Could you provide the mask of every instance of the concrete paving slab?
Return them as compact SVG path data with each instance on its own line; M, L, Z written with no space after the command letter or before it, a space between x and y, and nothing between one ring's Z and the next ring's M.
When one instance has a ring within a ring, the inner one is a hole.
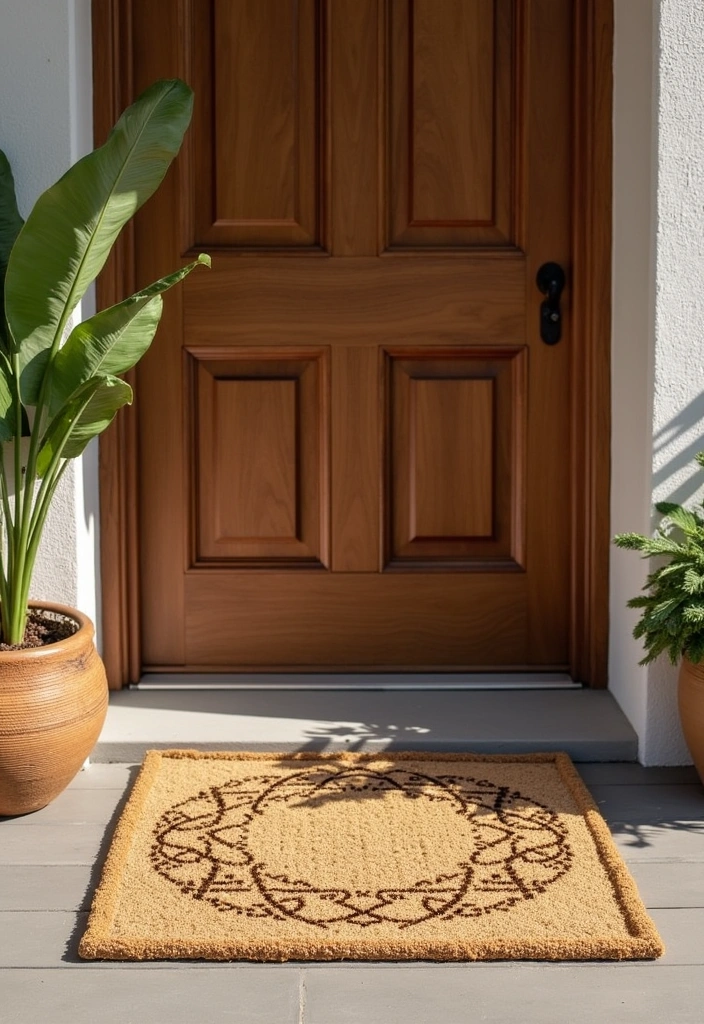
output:
M704 789L699 785L651 785L644 787L609 785L591 785L589 789L599 808L607 819L673 827L678 823L701 827L704 820Z
M223 973L204 967L191 966L188 970L166 973L160 970L132 971L125 964L120 971L101 969L87 971L77 968L66 971L50 970L0 970L1 1018L4 1024L155 1024L300 1024L299 970L294 967L273 967L265 976L256 968L240 968Z
M0 887L0 911L60 911L75 912L89 909L96 880L92 865L4 865L1 870L2 880Z
M72 787L64 792L46 807L33 813L13 818L0 818L0 836L13 827L33 827L52 824L78 825L83 824L106 824L112 820L117 810L124 801L128 776L124 776L125 785L118 789L76 789Z
M695 784L701 786L695 768L691 766L659 767L645 767L639 764L626 762L622 763L587 763L579 765L578 770L587 785L631 785L635 786L652 785L666 785Z
M704 908L704 866L701 861L684 862L632 860L628 862L628 867L637 884L641 897L648 908L674 908L681 907Z
M667 860L674 862L682 861L703 863L704 859L704 823L691 822L653 825L625 820L615 820L609 817L608 822L615 844L624 858L629 864L637 861L656 862Z
M57 865L62 864L94 864L99 857L105 838L105 826L89 824L74 827L63 824L45 825L10 824L0 822L0 865L15 864Z
M114 764L95 763L92 759L86 768L79 772L70 785L71 790L114 789L124 789L135 776L139 768L139 763L129 764L122 763Z
M500 1024L683 1024L701 1024L702 975L698 968L672 967L650 972L628 964L609 965L540 965L524 968L509 966L486 970L477 965L465 965L451 970L440 966L419 971L368 967L349 969L332 967L305 971L305 1024Z

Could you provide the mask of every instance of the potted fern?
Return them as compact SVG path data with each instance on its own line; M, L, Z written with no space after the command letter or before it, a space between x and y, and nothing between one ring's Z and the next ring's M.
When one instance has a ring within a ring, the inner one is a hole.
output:
M634 629L634 638L642 640L646 653L640 664L647 664L666 653L673 664L680 662L678 682L678 701L681 721L686 741L700 777L704 780L704 503L688 509L674 502L660 502L654 507L664 517L652 538L631 532L615 536L615 545L625 549L637 550L646 558L657 558L658 562L646 578L642 594L630 600L627 605L641 610L640 617ZM704 469L704 451L695 456L698 466Z
M107 687L104 669L93 644L93 625L75 608L29 602L32 574L48 511L68 462L81 455L87 444L109 425L120 408L132 400L131 388L121 377L148 349L160 321L163 293L210 259L205 255L72 328L71 320L77 305L105 263L121 229L156 190L179 149L192 114L193 92L179 79L154 83L123 113L105 144L72 166L60 180L40 196L25 223L19 214L9 162L0 150L0 606L0 815L19 814L43 807L66 786L90 752L101 730L107 707Z

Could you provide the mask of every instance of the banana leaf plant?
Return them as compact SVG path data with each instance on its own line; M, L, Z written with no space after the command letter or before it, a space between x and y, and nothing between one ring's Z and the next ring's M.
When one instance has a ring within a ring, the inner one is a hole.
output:
M80 300L103 267L122 228L157 189L181 145L192 115L193 93L181 80L162 80L152 85L122 114L105 144L74 164L59 181L40 196L25 223L19 214L11 169L4 153L0 150L0 452L0 508L4 527L0 541L0 601L2 640L10 646L23 643L33 569L43 529L54 494L69 461L81 455L89 442L110 424L120 408L132 401L132 389L120 376L133 367L152 343L162 312L162 294L183 279L199 264L211 265L206 254L72 328L72 316Z

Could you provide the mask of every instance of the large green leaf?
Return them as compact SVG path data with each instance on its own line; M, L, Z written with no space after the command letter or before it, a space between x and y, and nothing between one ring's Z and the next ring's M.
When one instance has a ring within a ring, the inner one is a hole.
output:
M11 334L10 344L20 357L22 401L30 406L37 403L51 346L58 346L70 316L88 286L100 272L122 227L156 190L178 150L191 118L193 98L191 89L178 79L154 83L122 115L105 144L72 166L57 183L40 196L17 239L9 259L6 283L6 312Z
M13 175L6 155L0 149L0 344L7 347L7 335L4 306L4 284L9 256L15 241L24 222L19 213L17 205Z
M10 364L6 354L0 347L0 443L4 443L14 438L16 433L16 418L17 414L15 401L14 380ZM28 437L31 432L27 413L24 406L20 406L21 424L21 437Z
M0 356L0 443L7 442L15 436L15 417L10 377L5 358Z
M210 258L202 253L195 261L173 273L160 279L122 302L100 312L75 327L64 346L58 352L52 365L50 413L57 411L82 383L97 374L120 375L133 367L151 344L160 320L162 309L161 294L182 280L199 264L210 266Z
M132 402L132 390L128 384L117 377L100 375L84 382L69 399L51 422L44 436L37 460L37 472L40 477L45 474L55 455L59 454L64 458L74 458L82 453L89 441L109 425L120 408Z
M113 376L108 376L101 388L94 393L71 430L62 454L66 458L75 458L81 455L88 443L110 425L120 408L132 403L133 395L132 388L125 381Z

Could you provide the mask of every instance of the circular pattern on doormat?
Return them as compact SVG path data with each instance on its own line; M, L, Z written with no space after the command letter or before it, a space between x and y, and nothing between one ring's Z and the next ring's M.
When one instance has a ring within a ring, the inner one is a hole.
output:
M504 912L543 893L571 868L572 854L566 828L554 811L516 790L485 779L451 774L430 774L398 766L384 771L363 766L326 765L274 775L247 775L202 790L163 813L155 827L150 861L157 872L190 898L210 904L220 912L279 921L291 920L320 930L341 923L363 930L383 925L405 930L428 921L478 917ZM403 845L415 849L417 877L404 877ZM443 839L460 827L463 843L446 848ZM399 811L403 825L393 829ZM430 822L427 836L422 835L425 820ZM363 852L362 870L354 865ZM326 864L323 881L319 865Z

